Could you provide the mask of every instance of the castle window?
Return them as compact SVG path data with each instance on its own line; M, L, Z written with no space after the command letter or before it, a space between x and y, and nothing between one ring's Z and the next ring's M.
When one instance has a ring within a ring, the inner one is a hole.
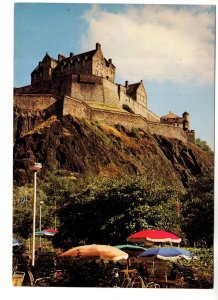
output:
M98 66L98 60L96 60L96 66Z
M103 74L101 72L100 76L103 77Z
M101 62L101 71L103 68L103 64Z
M98 76L98 71L96 69L96 76Z
M83 66L85 66L85 58L83 61Z
M75 66L77 69L77 62L75 62Z

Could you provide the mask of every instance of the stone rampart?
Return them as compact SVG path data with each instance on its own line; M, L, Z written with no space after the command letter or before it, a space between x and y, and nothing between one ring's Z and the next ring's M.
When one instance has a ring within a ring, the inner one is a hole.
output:
M21 109L23 112L40 111L45 110L50 107L56 104L57 100L57 98L49 94L20 94L14 96L14 107Z
M140 115L109 110L94 108L91 107L86 103L80 100L71 97L65 96L63 106L63 115L71 114L71 115L76 117L81 118L97 121L113 126L117 124L120 124L129 129L135 128L139 128L143 129L149 133L154 134L161 135L173 138L176 138L185 142L187 142L187 138L185 133L182 129L167 125L149 121Z
M91 107L81 101L81 100L66 96L64 97L63 106L63 115L67 115L69 114L73 116L77 117L81 119L83 118L86 119L91 119Z
M101 122L113 126L117 124L120 124L129 129L136 128L140 128L146 131L151 134L163 135L169 137L176 138L183 141L192 140L194 135L193 131L187 134L180 128L160 123L156 121L151 121L152 118L147 118L139 114L135 114L116 111L106 109L94 108L89 105L85 102L81 100L74 97L64 96L63 107L59 104L61 103L60 99L53 96L49 94L19 94L14 96L14 106L20 109L24 112L32 112L49 110L49 114L55 113L63 115L71 114L71 115L82 119L82 118ZM147 111L147 116L152 115L152 112ZM61 109L60 106L62 111L57 111Z
M148 125L148 131L151 135L152 134L160 135L173 138L176 138L185 142L187 142L187 137L185 133L181 128L168 125L164 124L155 123L153 122L149 122Z

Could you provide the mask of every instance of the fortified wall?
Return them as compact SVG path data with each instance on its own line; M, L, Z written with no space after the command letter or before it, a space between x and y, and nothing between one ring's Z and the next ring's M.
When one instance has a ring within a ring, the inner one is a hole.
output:
M117 124L120 124L129 129L136 128L140 128L146 131L151 134L161 135L173 138L176 138L185 142L187 142L187 137L185 133L182 129L167 125L155 122L149 121L144 117L137 114L133 114L126 112L111 111L103 109L89 107L91 106L81 100L66 96L64 98L63 111L63 115L69 115L75 116L82 119L88 119L94 121L96 121L113 126Z
M15 95L14 100L14 104L15 108L20 110L25 113L31 112L36 113L40 111L49 111L51 115L67 115L69 114L75 117L82 119L87 119L92 121L96 121L113 126L117 124L120 124L129 129L136 128L140 128L151 134L163 135L167 137L176 138L184 142L187 142L187 136L185 132L180 128L179 128L164 124L161 124L157 122L149 121L144 117L139 114L134 114L127 112L122 112L105 109L98 108L94 108L89 105L85 102L79 99L74 98L66 95L63 99L59 99L49 94L42 94L38 95L34 94L23 94L21 95Z

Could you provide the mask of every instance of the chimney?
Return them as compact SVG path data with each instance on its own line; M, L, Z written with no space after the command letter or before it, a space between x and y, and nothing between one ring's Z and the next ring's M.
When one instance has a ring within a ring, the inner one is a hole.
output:
M98 43L96 43L96 50L101 49L101 45Z
M75 55L74 54L73 52L70 52L70 56L71 58Z
M58 54L58 62L62 61L63 60L64 56L60 54Z
M111 65L112 63L112 59L110 59L112 58L108 59L108 61Z
M128 88L129 82L127 81L125 81L125 87Z

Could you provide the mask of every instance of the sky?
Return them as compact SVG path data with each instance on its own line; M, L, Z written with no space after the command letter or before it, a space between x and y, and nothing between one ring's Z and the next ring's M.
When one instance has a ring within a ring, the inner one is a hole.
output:
M18 87L30 84L30 74L43 58L46 52L54 58L57 58L58 52L68 57L70 52L76 54L94 49L96 41L101 44L103 53L106 58L112 58L113 62L116 67L116 82L123 84L127 80L132 83L143 81L148 97L148 108L161 117L171 111L180 116L186 110L190 115L190 127L196 131L196 138L206 141L209 146L214 150L214 119L215 33L215 5L180 5L116 4L48 3L16 3L14 11L14 86Z

